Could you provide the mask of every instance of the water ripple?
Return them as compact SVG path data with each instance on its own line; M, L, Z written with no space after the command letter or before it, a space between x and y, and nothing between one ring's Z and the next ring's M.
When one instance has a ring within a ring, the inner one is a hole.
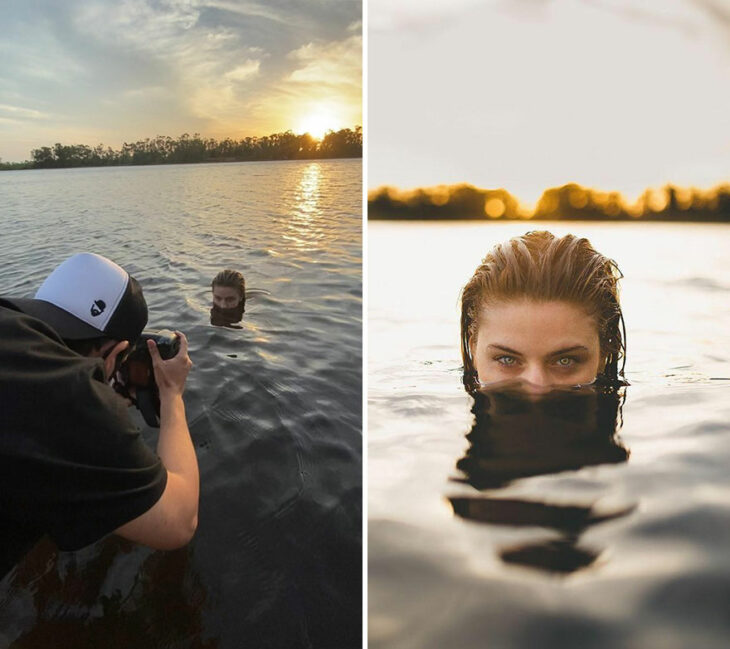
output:
M267 647L360 646L361 594L361 162L326 161L35 171L0 175L0 255L0 294L31 295L48 272L66 256L87 249L114 259L141 280L150 309L149 328L179 328L188 335L193 366L186 392L186 407L201 474L199 531L189 548L170 553L151 552L110 537L79 553L60 553L43 543L3 581L0 591L0 628L6 629L5 640L33 646L99 646L103 637L128 638L127 646L237 647L267 638ZM226 266L243 272L252 291L241 331L216 328L208 323L211 278ZM155 444L155 432L145 430L148 443Z

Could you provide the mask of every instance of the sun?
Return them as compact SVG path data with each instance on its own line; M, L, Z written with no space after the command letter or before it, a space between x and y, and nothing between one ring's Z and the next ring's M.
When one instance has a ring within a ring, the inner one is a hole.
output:
M336 121L331 112L324 110L318 110L307 115L300 120L297 131L299 134L308 133L317 140L321 140L326 133L331 130L336 130L335 125Z

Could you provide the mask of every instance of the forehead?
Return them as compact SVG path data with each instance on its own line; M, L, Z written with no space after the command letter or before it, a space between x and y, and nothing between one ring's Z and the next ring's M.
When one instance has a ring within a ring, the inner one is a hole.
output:
M492 344L505 346L520 352L540 354L579 345L591 348L599 346L598 328L595 319L578 305L569 302L555 301L538 301L526 299L522 300L494 303L483 307L477 331L477 342L480 347Z
M221 286L217 285L213 287L213 294L218 297L222 298L233 297L239 297L239 292L237 288L226 286Z

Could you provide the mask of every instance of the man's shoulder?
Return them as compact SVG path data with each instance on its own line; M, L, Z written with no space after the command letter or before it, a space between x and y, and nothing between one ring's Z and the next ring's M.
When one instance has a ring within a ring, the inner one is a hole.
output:
M36 339L56 345L66 347L59 335L50 326L38 319L23 312L6 300L0 297L0 341L11 342L15 339Z
M49 437L63 439L68 438L81 439L91 429L105 431L109 434L134 433L138 430L131 421L124 403L106 382L101 359L83 356L70 349L54 330L38 319L6 306L0 302L0 403L3 412L0 418L8 436L21 435L23 430L33 429L36 438L46 429Z
M55 330L40 320L9 306L0 297L0 383L30 381L37 383L53 382L58 385L74 376L103 380L103 366L99 360L82 356L69 348ZM67 389L80 386L77 380L66 384Z

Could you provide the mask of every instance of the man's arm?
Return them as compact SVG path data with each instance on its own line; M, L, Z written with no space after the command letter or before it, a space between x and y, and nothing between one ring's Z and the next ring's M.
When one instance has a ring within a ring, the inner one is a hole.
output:
M182 395L189 370L192 365L188 355L188 341L182 333L177 332L181 341L179 353L172 359L162 361L154 341L147 341L153 363L155 378L160 394L160 430L157 453L167 471L167 483L162 496L148 511L118 528L115 533L123 537L156 549L174 549L186 545L192 537L197 526L199 487L199 478L197 461L186 420Z

